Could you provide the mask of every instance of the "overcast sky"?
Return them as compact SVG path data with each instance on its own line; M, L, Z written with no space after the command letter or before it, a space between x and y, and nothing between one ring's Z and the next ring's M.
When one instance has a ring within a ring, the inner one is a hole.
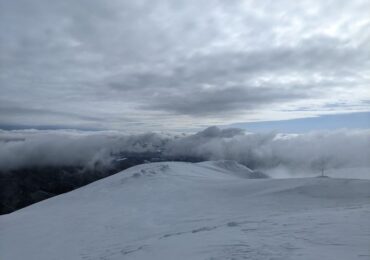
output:
M135 131L187 129L212 125L225 125L243 122L282 120L320 115L370 111L370 0L304 1L252 1L174 0L170 1L78 0L53 1L47 0L0 0L0 126L15 127L35 127L93 129L114 129Z

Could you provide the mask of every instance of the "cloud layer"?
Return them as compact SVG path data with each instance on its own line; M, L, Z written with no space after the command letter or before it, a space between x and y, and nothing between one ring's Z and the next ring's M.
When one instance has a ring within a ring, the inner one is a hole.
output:
M269 172L273 172L279 169L297 175L303 175L307 173L318 173L323 162L326 168L370 167L370 132L366 130L344 130L285 135L273 133L257 134L246 133L239 129L220 129L216 127L211 127L195 134L177 136L151 133L136 135L127 135L117 132L89 132L56 130L52 131L23 130L13 131L0 131L0 170L8 170L34 166L93 166L97 161L102 165L109 165L112 161L112 155L122 151L127 151L139 153L161 151L167 158L179 156L197 157L203 160L234 160L244 164L253 169L259 169Z
M0 1L0 59L0 125L49 125L73 128L126 129L138 130L165 129L181 129L202 125L231 123L237 121L282 119L329 113L369 110L370 56L370 34L369 1L281 1L277 2L265 1L142 1L64 1L60 2L15 0L11 1ZM309 106L311 112L299 113L300 108Z

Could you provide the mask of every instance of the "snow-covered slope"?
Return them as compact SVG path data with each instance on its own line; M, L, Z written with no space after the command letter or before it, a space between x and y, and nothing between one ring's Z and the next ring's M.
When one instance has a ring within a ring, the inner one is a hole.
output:
M198 166L202 166L209 169L217 171L226 172L224 173L235 175L244 178L256 179L261 178L267 178L269 177L265 174L259 171L254 171L245 166L240 164L235 161L229 160L221 160L217 161L209 161L198 163Z
M8 260L99 259L292 259L370 259L370 180L361 180L322 178L278 179L250 179L249 169L230 161L193 164L173 162L145 164L137 166L69 193L52 198L7 215L0 216L0 259Z

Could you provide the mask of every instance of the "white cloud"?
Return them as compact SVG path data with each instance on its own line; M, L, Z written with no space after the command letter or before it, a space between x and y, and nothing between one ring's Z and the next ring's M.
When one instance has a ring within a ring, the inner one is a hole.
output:
M271 133L261 134L249 134L237 129L220 129L215 126L194 134L176 136L172 135L150 133L137 135L133 134L125 134L118 132L90 132L55 130L51 131L24 130L12 131L0 131L0 170L13 169L41 165L77 165L88 166L97 161L108 165L112 159L111 155L120 151L142 152L162 150L165 156L183 156L196 157L206 160L217 160L224 159L238 161L254 169L262 169L271 172L279 172L282 168L287 172L292 172L298 175L308 172L319 171L315 167L322 158L327 159L327 168L370 167L370 130L345 130L317 132L295 135L287 135Z
M232 123L236 121L251 120L258 114L259 120L270 120L297 117L295 110L308 104L313 111L300 114L304 117L326 113L326 105L340 101L346 103L346 107L339 107L330 112L357 111L368 111L369 107L363 101L370 100L369 86L370 58L369 1L237 1L118 1L72 1L52 2L44 0L28 1L0 1L0 47L1 51L0 76L0 125L16 125L23 124L31 126L50 125L59 127L140 130L185 128L189 126ZM203 86L212 86L207 92ZM158 125L159 120L165 127Z

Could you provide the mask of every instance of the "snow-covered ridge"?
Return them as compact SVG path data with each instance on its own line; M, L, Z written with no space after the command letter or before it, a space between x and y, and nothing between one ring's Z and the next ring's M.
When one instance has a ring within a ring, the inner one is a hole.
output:
M41 202L7 215L0 216L0 259L33 259L37 260L68 259L247 259L365 259L370 255L368 244L370 237L370 181L328 178L270 179L251 179L253 171L232 161L212 161L195 164L176 162L163 162L139 165L76 190Z
M177 162L165 162L151 163L139 165L130 168L115 175L118 177L122 175L124 179L158 175L198 177L215 178L231 179L238 178L256 179L259 178L268 178L268 176L260 172L254 171L245 166L234 161L226 160L221 160L217 161L209 161L197 163Z
M227 172L240 177L245 178L255 179L262 178L267 178L269 177L265 174L259 171L254 171L247 167L234 161L230 160L220 160L216 161L209 161L203 162L196 164L198 165L218 171L222 171Z

